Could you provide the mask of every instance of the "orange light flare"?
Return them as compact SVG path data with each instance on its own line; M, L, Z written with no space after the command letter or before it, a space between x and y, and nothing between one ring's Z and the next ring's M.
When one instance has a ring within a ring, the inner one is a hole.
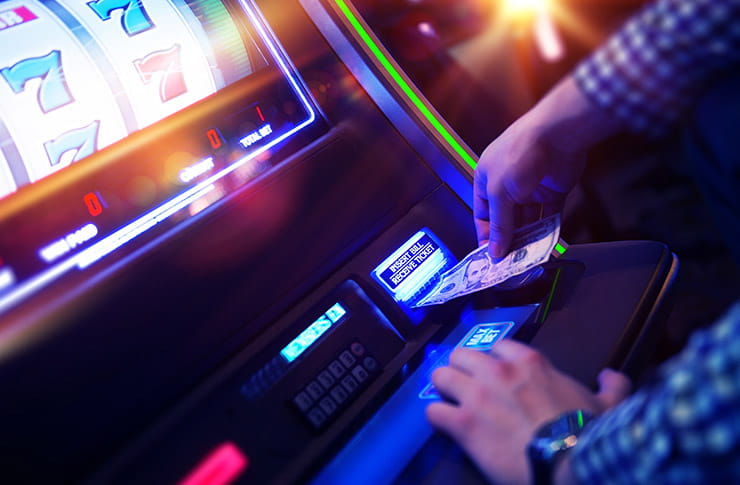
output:
M499 10L501 22L513 30L514 37L522 37L531 36L541 57L547 62L557 62L566 57L565 36L571 38L581 45L596 46L601 42L603 35L593 24L585 19L576 2L570 2L566 0L500 0Z

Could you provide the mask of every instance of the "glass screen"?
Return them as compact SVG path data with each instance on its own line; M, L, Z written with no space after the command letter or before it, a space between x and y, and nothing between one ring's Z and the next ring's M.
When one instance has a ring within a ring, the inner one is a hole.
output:
M0 54L0 197L14 191L18 187L36 181L198 101L266 65L267 61L247 35L241 32L222 2L209 0L175 1L94 0L89 2L12 0L0 5L0 42L5 47Z
M147 241L146 235L172 228L250 182L283 159L275 154L293 136L318 118L301 81L257 9L247 0L96 0L81 2L66 0L11 0L0 3L0 130L0 198L85 159L89 170L78 171L15 212L4 212L0 222L0 312L70 271L84 270L131 241Z

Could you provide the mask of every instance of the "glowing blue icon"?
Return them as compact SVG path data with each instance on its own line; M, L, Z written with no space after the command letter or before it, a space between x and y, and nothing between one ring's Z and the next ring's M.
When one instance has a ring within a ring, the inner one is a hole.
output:
M513 328L514 322L511 321L507 322L485 323L476 325L468 332L464 338L459 341L455 348L463 348L483 352L487 352ZM436 388L431 382L427 382L423 389L418 394L419 399L426 400L436 400L442 398ZM449 357L452 350L447 350L432 367L432 371L436 368L449 365Z
M490 350L497 341L504 337L513 326L513 322L503 322L499 323L488 323L476 325L460 342L457 347L481 351L485 351Z

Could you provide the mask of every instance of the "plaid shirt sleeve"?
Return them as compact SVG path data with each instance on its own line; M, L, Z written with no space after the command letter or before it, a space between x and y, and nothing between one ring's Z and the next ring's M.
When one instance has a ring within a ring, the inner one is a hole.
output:
M664 134L688 106L709 76L740 63L740 0L658 0L643 9L603 46L577 66L573 77L589 99L626 123L631 130L655 136Z
M573 452L572 460L573 472L582 484L701 484L740 483L740 302L709 329L695 333L684 351L661 367L657 380L590 424L581 436Z

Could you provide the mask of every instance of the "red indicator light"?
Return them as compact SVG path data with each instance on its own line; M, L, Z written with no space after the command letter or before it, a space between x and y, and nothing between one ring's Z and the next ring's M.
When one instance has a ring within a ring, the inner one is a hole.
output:
M249 459L233 442L224 442L208 454L178 485L227 485L233 482L249 465Z
M256 106L256 110L259 117L261 121L265 122L265 119L261 110L259 106Z
M100 215L103 210L103 206L97 193L92 192L87 194L83 197L83 201L85 204L90 215L94 217Z
M216 149L220 147L221 147L222 143L221 137L216 129L211 129L206 132L207 136L212 147L212 148Z

